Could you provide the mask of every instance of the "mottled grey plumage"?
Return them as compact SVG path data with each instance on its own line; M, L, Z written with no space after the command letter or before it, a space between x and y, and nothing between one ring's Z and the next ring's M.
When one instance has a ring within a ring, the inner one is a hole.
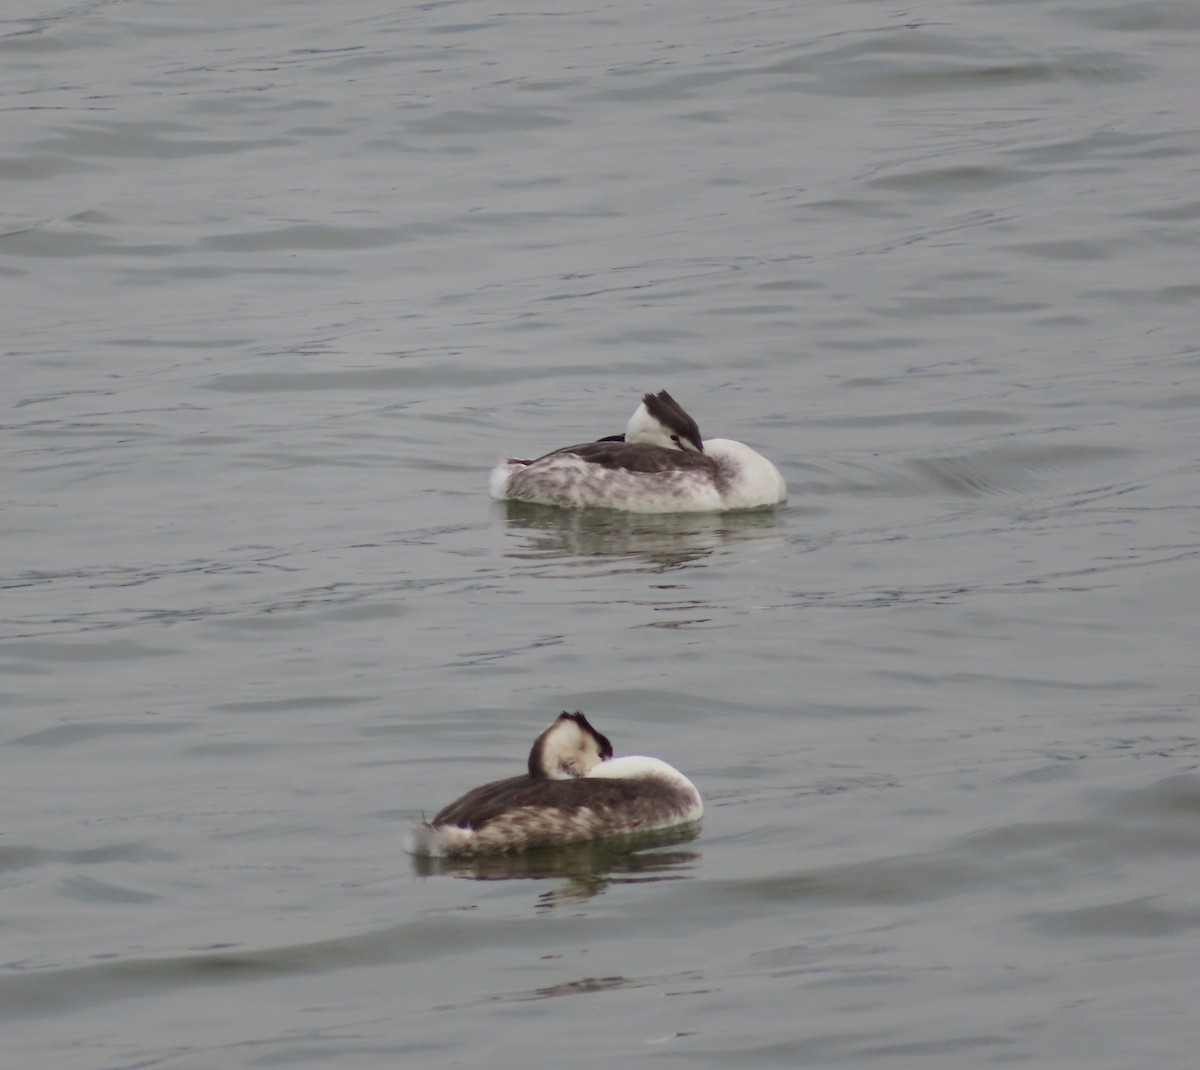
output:
M640 513L704 512L754 508L777 504L786 499L786 485L776 466L746 445L729 439L702 440L697 424L666 390L644 396L623 434L565 447L532 459L506 459L495 466L489 478L489 491L495 499L571 508L607 508Z
M432 820L412 827L410 847L416 854L447 857L530 850L664 829L699 821L704 805L694 785L677 770L656 758L635 756L613 759L611 743L579 713L564 713L539 736L530 753L529 773L485 784L470 791L438 812Z
M678 790L665 781L641 780L608 780L585 778L562 780L517 776L486 784L472 790L437 813L431 823L435 825L453 825L473 828L477 833L506 813L527 808L567 816L583 809L591 809L599 818L619 807L625 816L634 805L659 814L678 797Z

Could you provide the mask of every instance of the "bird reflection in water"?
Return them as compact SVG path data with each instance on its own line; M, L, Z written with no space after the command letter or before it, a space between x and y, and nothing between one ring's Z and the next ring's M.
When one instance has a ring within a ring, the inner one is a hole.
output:
M525 537L521 546L506 552L506 556L536 562L560 561L566 558L640 558L655 571L668 571L711 555L716 549L741 541L784 537L785 524L777 510L703 514L633 514L610 510L563 510L552 507L511 501L502 504L510 534Z
M688 872L701 857L699 851L662 849L690 842L697 836L700 825L696 823L647 833L639 833L564 847L508 854L481 855L464 858L412 856L414 871L421 876L446 875L475 880L562 879L566 882L539 895L540 904L547 907L593 898L611 885L690 879Z

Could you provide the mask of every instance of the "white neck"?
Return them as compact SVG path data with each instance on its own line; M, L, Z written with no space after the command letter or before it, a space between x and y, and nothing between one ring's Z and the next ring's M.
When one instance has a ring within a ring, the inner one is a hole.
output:
M696 793L695 787L685 775L664 761L653 757L635 755L611 759L597 764L587 774L588 778L633 779L664 779Z
M630 419L625 434L625 442L655 445L671 449L681 448L672 437L672 432L663 425L658 419L651 415L644 403L639 406Z

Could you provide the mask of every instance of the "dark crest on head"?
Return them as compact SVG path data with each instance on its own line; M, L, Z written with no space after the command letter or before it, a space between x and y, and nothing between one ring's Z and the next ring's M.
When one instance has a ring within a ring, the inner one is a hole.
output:
M687 442L699 452L703 452L702 438L697 423L673 398L667 391L663 390L657 394L645 394L642 401L651 415L678 436L680 440Z
M613 753L612 745L608 738L593 727L582 712L577 711L573 713L563 711L554 723L537 737L529 755L528 768L529 776L536 779L544 777L544 754L547 738L563 720L573 721L586 735L590 735L595 741L602 760L612 759Z

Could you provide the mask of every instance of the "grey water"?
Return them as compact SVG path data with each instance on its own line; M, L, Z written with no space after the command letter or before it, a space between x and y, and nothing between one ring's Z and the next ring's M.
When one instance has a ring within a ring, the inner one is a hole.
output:
M1196 655L1200 598L1200 139L1196 91L1200 7L1168 0L786 4L405 2L13 0L0 15L0 1005L4 1063L27 1068L610 1066L1192 1068L1200 1034L1200 677ZM455 868L417 865L404 851L405 828L473 785L520 771L532 737L560 710L579 708L625 753L656 754L688 773L708 803L698 836L624 852L603 846ZM621 430L643 392L668 388L712 435L745 440L780 466L791 492L780 510L720 516L638 517L503 506L486 496L491 464Z

